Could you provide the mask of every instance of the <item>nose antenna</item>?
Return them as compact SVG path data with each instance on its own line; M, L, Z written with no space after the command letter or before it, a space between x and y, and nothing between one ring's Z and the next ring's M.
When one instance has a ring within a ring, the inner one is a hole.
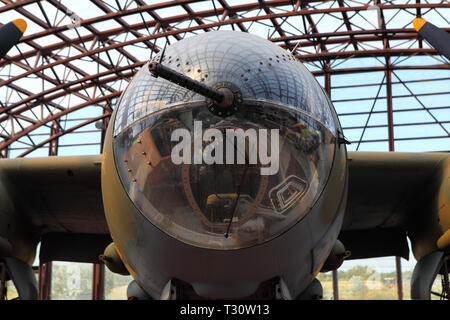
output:
M167 45L167 41L166 41L162 52L159 59L159 63L161 63L165 53Z

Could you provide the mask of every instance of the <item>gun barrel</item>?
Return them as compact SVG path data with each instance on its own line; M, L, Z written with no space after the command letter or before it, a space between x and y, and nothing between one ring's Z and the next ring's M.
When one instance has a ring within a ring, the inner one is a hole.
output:
M218 90L208 86L203 83L196 80L192 79L187 76L165 66L158 62L154 61L149 63L149 70L153 76L157 77L161 77L169 81L177 84L182 87L195 92L213 100L220 104L224 99L224 94Z

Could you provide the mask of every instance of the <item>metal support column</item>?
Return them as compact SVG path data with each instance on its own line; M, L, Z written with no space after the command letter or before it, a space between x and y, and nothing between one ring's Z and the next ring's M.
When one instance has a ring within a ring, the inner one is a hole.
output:
M398 300L403 300L403 288L402 283L403 285L402 278L402 273L401 262L401 258L397 256L396 259L396 266L397 282L397 286Z
M40 264L38 274L39 295L39 299L42 300L50 300L51 292L51 284L52 266L52 262L48 262L46 263Z
M326 72L324 76L324 88L330 99L331 101L331 74L328 72ZM325 70L329 70L329 65L326 65Z
M58 138L54 138L56 139L52 139L49 143L49 156L56 156L58 153ZM55 120L54 122L53 120L50 130L50 136L52 137L57 135L60 131L60 127L59 120Z
M337 270L333 270L332 273L333 292L333 299L335 300L339 300L339 295L338 278L338 272Z
M394 135L393 114L393 110L392 87L392 81L390 65L390 58L386 59L387 66L387 70L385 71L386 85L387 110L388 129L389 151L392 151L391 152L395 150L394 141Z
M92 292L92 300L104 300L104 281L105 271L104 264L100 263L95 263L93 266L93 278L92 287L93 285Z
M100 125L101 132L100 151L100 153L104 153L103 152L104 141L106 136L106 131L109 124L110 117L104 117L101 121L101 127ZM112 113L113 111L112 109L110 100L108 100L108 101L105 108L103 110L103 115L107 114L108 113Z
M395 151L394 129L393 118L393 109L392 86L392 80L390 64L390 57L386 57L386 64L387 68L385 72L386 82L386 87L387 109L388 129L389 151L391 152ZM401 258L397 256L395 259L396 263L396 269L397 287L398 299L401 300L403 299L403 284L402 279Z
M330 99L331 101L331 74L328 72L330 69L329 64L328 62L325 66L325 71L327 71L325 74L324 79L324 88ZM338 271L333 269L332 274L333 294L333 299L335 300L339 300L339 294L338 275Z
M6 289L7 291L6 284L6 267L5 263L1 262L0 263L0 301L5 300L6 298Z

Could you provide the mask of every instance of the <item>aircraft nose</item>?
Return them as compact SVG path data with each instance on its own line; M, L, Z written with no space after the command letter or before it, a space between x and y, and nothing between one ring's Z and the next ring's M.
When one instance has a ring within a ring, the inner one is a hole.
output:
M227 117L215 116L205 107L205 103L183 104L152 116L146 117L130 126L114 139L114 154L116 166L123 185L135 205L148 220L174 238L194 246L226 250L248 247L272 239L303 218L314 204L325 184L331 167L335 143L333 135L326 127L301 113L292 113L284 107L273 103L253 104L246 102L235 115Z
M330 104L317 82L288 52L261 38L237 32L217 32L213 36L206 34L175 43L140 70L122 96L114 118L114 155L118 173L130 198L149 221L173 237L194 246L225 250L244 248L273 239L302 219L314 204L325 184L331 167L335 143L335 125Z

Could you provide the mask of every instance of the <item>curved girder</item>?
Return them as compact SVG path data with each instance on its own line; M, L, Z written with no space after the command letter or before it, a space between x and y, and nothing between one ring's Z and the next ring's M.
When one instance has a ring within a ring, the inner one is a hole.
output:
M99 120L107 120L111 113L112 104L138 69L168 41L176 41L200 32L207 32L220 29L234 29L262 36L289 50L315 74L323 79L325 89L332 93L331 75L376 72L393 75L399 79L382 80L381 85L388 87L399 85L409 90L411 97L419 101L422 110L450 109L450 106L427 106L420 102L421 93L416 94L408 87L413 85L396 75L394 70L449 70L449 63L422 40L410 23L416 17L441 19L441 27L450 31L446 13L450 8L447 1L431 4L426 1L402 4L389 1L371 0L356 1L350 0L319 1L315 0L251 0L247 1L221 0L190 1L186 0L169 1L127 0L107 1L89 0L83 6L67 0L25 0L13 2L1 0L4 4L0 9L0 14L18 14L31 23L21 42L0 64L0 156L7 156L6 150L18 149L13 156L24 156L68 134ZM99 104L103 113L79 121L60 130L54 130L52 123L60 123L65 116L65 121L78 111ZM395 125L391 120L385 125L348 125L348 130L376 128ZM365 114L370 118L376 111L343 112L343 116ZM48 128L48 135L39 141L32 135L37 131L42 137L42 128ZM434 123L438 123L447 133L445 120L434 117ZM378 95L371 100L396 98L392 95ZM384 141L372 137L369 141ZM392 104L387 113L392 113Z

